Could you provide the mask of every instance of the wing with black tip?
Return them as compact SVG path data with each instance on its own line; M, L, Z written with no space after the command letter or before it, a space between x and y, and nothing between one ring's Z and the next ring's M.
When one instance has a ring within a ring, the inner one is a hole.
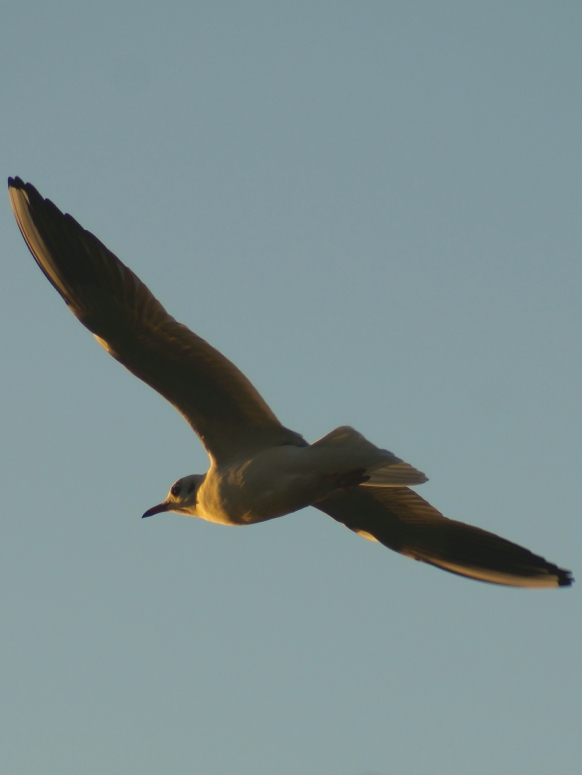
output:
M301 436L283 427L253 385L228 359L189 329L172 318L133 272L129 269L91 233L87 231L68 214L63 214L49 199L44 199L32 185L15 178L9 180L10 201L21 232L38 265L78 319L93 333L104 348L130 371L157 391L179 410L199 436L210 455L218 461L228 459L247 449L254 450L282 444L306 445Z
M543 587L570 586L573 581L571 573L520 546L479 528L446 518L415 492L407 487L360 487L339 492L313 505L363 537L378 541L394 551L459 575L490 583L522 587Z

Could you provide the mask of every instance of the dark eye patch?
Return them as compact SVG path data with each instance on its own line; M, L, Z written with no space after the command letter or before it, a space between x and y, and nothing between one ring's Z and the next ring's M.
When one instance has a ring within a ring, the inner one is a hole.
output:
M188 494L191 494L195 488L195 483L191 483L188 489Z
M181 486L178 484L174 484L176 485L173 485L170 492L171 492L172 496L177 497L179 496L181 491Z

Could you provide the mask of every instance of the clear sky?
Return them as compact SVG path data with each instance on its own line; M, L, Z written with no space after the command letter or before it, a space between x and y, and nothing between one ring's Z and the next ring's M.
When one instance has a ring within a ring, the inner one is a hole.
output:
M311 440L348 423L429 475L420 493L447 515L502 534L582 576L580 497L582 419L582 141L582 5L578 2L181 2L20 2L0 9L0 157L2 175L21 175L96 234L145 281L171 313L226 354L248 375L283 422ZM195 435L172 408L102 351L42 276L21 239L6 199L0 209L1 485L0 771L12 775L154 775L179 772L212 775L519 775L577 771L580 761L582 607L579 590L511 590L466 580L411 561L360 538L314 509L245 529L225 528L174 514L140 520L178 476L206 470L207 458Z

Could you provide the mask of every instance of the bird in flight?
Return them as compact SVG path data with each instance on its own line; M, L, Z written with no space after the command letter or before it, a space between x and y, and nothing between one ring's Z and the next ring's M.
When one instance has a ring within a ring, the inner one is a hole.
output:
M69 215L62 212L31 185L17 177L8 179L10 200L20 231L39 267L73 313L111 355L170 402L181 413L199 437L211 460L207 474L193 474L175 481L164 501L144 512L144 518L169 510L226 525L254 524L313 506L359 534L406 556L459 575L491 583L523 587L570 586L573 580L571 573L517 545L480 528L446 518L409 487L427 481L425 475L387 450L378 448L349 426L340 427L310 445L297 433L283 426L251 383L224 355L170 316L139 278L94 236Z

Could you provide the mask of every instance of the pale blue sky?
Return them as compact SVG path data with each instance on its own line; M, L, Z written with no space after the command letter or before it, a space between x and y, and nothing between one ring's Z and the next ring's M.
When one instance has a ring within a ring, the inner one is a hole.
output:
M580 500L582 417L582 264L581 260L582 6L576 2L164 2L22 2L0 9L0 156L3 176L20 175L97 235L150 286L170 312L225 353L248 375L284 423L312 440L348 422L429 475L420 493L447 515L500 533L582 576ZM454 577L367 543L313 509L247 529L228 529L172 514L141 521L143 510L161 500L175 477L206 470L206 455L176 411L107 356L67 310L27 252L6 201L0 209L2 248L0 295L2 453L0 770L11 775L154 775L177 772L216 775L526 775L577 771L580 761L582 607L578 589L537 591L498 588Z

